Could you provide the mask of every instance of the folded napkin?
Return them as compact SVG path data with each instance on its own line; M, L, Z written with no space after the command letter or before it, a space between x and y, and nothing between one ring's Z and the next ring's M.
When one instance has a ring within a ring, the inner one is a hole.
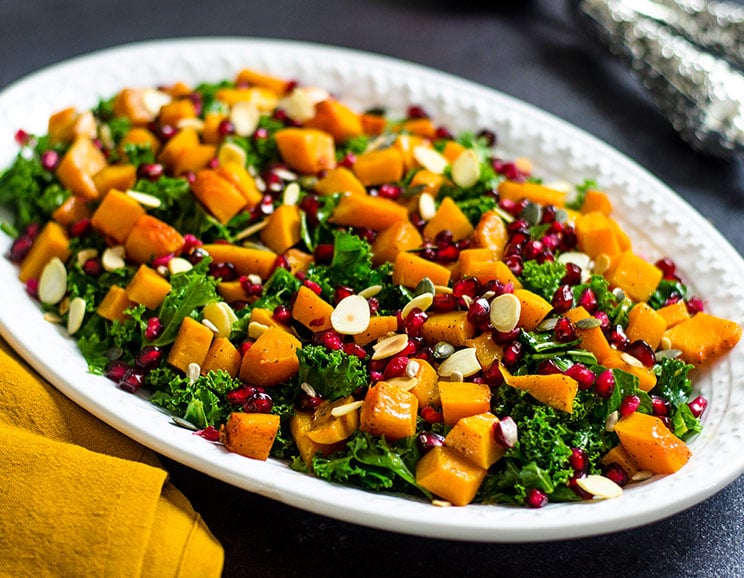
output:
M132 576L215 577L221 575L224 556L222 548L184 496L168 482L168 475L152 452L108 426L70 401L42 379L0 339L0 576L62 576Z

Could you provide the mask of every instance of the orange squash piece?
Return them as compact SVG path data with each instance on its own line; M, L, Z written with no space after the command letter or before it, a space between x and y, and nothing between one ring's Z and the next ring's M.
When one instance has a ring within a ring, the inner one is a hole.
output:
M485 370L489 369L493 364L502 358L503 352L503 346L495 342L491 332L483 332L473 338L465 340L464 346L474 348L476 353L476 357L481 367Z
M297 293L292 306L292 318L299 322L313 332L324 331L332 327L330 318L334 308L331 304L327 302L306 286L301 286Z
M516 289L514 293L521 303L520 318L518 324L524 329L528 331L533 331L553 309L553 305L540 296L528 290L522 289Z
M241 191L228 180L224 178L216 171L212 169L202 169L196 173L194 181L191 185L192 192L202 205L223 224L228 222L246 206L246 200Z
M178 333L167 358L169 364L185 373L191 363L196 363L201 367L206 357L212 342L214 335L212 331L200 322L190 317L185 317L180 326Z
M112 189L123 191L129 190L135 186L137 178L135 165L130 164L118 164L106 166L92 176L93 181L99 193L99 197L103 197Z
M50 144L54 145L62 143L68 143L74 140L77 136L84 135L94 138L96 130L95 120L90 112L80 113L73 107L68 107L51 115L48 121L48 128L47 132Z
M423 279L427 277L431 280L434 285L447 286L450 280L451 272L447 267L423 258L415 253L405 252L400 252L396 257L393 268L392 282L402 286L413 288Z
M453 427L446 436L444 445L453 449L474 464L482 468L487 469L502 457L505 451L505 447L497 443L493 434L493 427L500 421L497 417L489 412L461 418Z
M366 346L381 337L396 331L398 325L398 321L396 315L388 315L384 316L372 316L366 331L353 336L354 342L362 346Z
M44 268L54 257L58 257L63 263L70 257L69 239L65 230L61 225L54 221L48 221L32 244L31 248L21 262L19 270L19 279L24 283L31 279L38 279Z
M330 134L336 143L341 143L349 139L363 134L363 128L359 115L346 105L334 99L330 98L319 102L315 106L315 116L304 123L305 127L318 129Z
M600 363L604 363L608 359L612 357L616 352L610 345L600 327L588 328L583 329L576 327L576 332L581 341L581 347L595 355ZM590 314L582 307L580 306L571 309L565 313L566 317L575 324L582 319L589 318Z
M166 125L177 126L180 121L184 119L197 117L196 110L193 101L188 98L179 98L168 103L162 106L159 111L158 122L162 125Z
M160 152L157 160L175 173L174 169L178 158L185 150L200 146L199 136L195 128L189 126L181 129L172 137L170 138Z
M446 230L451 231L454 242L470 237L473 233L474 229L469 220L452 199L451 197L445 197L440 204L433 218L425 226L423 232L425 239L433 240L439 232Z
M120 244L125 242L138 221L147 211L133 198L118 189L111 189L101 202L91 217L91 223L94 228Z
M125 249L127 257L138 263L148 263L152 258L170 254L179 255L184 245L184 239L176 229L164 222L146 213L138 219L128 236L125 243Z
M299 242L301 238L301 212L298 206L294 205L281 205L275 209L273 213L268 217L268 222L264 229L260 232L260 237L263 243L273 251L279 254L285 253L285 251Z
M281 157L290 167L303 173L314 174L326 169L332 169L335 165L335 147L333 138L330 134L316 129L302 128L286 128L275 132L275 139Z
M377 231L382 230L397 222L408 219L408 209L392 200L368 195L348 194L341 198L330 219L332 223L344 226L369 228Z
M299 368L299 360L296 352L301 346L300 341L285 330L269 327L264 333L260 335L244 355L241 364L239 376L245 382L262 387L268 387L280 384L286 381L296 374Z
M395 441L415 434L418 409L418 400L414 394L395 385L380 381L368 389L361 409L359 429L376 436L383 436L389 441Z
M317 181L314 188L317 193L323 195L330 195L340 193L356 194L365 195L368 191L352 171L345 167L338 166L327 171L325 175Z
M658 474L671 474L683 467L691 457L691 452L685 443L674 435L659 417L635 412L628 416L621 418L617 423L614 430L627 453L640 468Z
M406 173L411 170L420 166L414 155L414 150L420 146L431 146L428 140L418 136L409 134L399 134L391 148L399 150L403 166L403 172Z
M135 126L123 137L119 145L118 151L123 155L126 156L124 145L129 144L144 146L149 146L151 151L155 156L160 152L161 144L156 135L146 128Z
M487 384L469 382L439 381L438 385L442 410L445 424L453 426L462 418L483 413L490 411L491 392Z
M399 150L393 146L388 148L375 150L363 153L358 156L353 166L353 171L361 183L366 187L380 185L386 183L394 183L400 181L404 173L404 167L403 158Z
M437 408L440 404L440 398L438 386L438 373L428 361L421 359L416 359L414 363L418 364L418 368L412 379L415 385L408 390L415 395L419 402L419 407L432 406Z
M125 88L118 93L114 100L114 114L118 117L126 117L135 125L145 125L155 119L153 115L149 112L144 102L144 90L136 88Z
M129 299L135 303L144 305L148 309L153 310L159 307L171 289L170 283L151 268L145 265L141 265L125 289Z
M76 195L71 195L52 213L52 217L56 222L65 227L82 220L90 217L91 213L87 200L80 196Z
M278 95L282 95L290 88L290 82L284 79L270 75L250 69L242 69L237 75L235 81L237 85L257 86L267 88Z
M381 134L386 130L387 122L385 116L371 113L363 113L360 115L360 119L363 129L365 135L376 136Z
M578 215L575 221L575 226L578 248L594 259L602 253L611 257L620 253L622 248L618 239L616 227L608 216L601 212L594 211Z
M482 214L478 224L474 231L473 239L475 247L481 247L491 249L498 260L503 254L504 248L508 240L508 233L506 225L503 219L496 211L487 211Z
M239 350L225 337L215 337L208 351L201 368L202 375L206 375L210 371L214 371L221 370L226 372L232 377L237 376L239 371L242 359Z
M646 303L640 302L633 306L628 315L628 325L626 329L626 335L631 341L642 340L646 342L653 350L657 349L667 327L664 317Z
M580 209L581 213L599 212L609 216L612 212L612 204L608 196L603 192L590 189L586 191L585 197Z
M506 180L501 182L498 186L499 198L517 201L524 199L542 205L553 205L561 208L565 204L566 196L565 192L553 189L537 183L529 182L518 182Z
M318 454L326 456L331 454L342 446L343 442L329 445L319 444L313 441L308 435L309 430L313 427L313 417L311 413L300 411L295 411L289 421L290 432L297 446L299 454L308 470L312 473L312 461L314 456Z
M273 90L262 86L242 87L240 86L236 88L224 88L218 89L215 96L220 101L230 106L234 105L241 102L246 102L251 104L257 108L259 112L269 113L277 107L279 101L278 94Z
M338 416L334 415L334 409L353 403L355 399L351 395L335 400L323 400L313 413L312 424L306 435L317 444L327 445L335 444L349 438L359 427L360 421L358 409L345 412Z
M216 263L224 262L232 263L240 275L249 275L254 274L258 275L265 280L270 276L275 264L277 255L271 251L220 243L206 244L202 247L212 258Z
M573 402L578 390L578 382L569 376L560 373L542 375L544 374L511 376L507 377L507 385L526 391L533 397L544 404L567 413L573 413Z
M372 245L372 262L376 267L386 262L394 263L396 258L399 253L409 251L420 247L423 241L422 237L417 228L406 218L396 222L379 232Z
M472 463L457 452L445 446L440 446L432 449L423 456L417 464L415 473L417 484L455 506L464 506L470 503L475 497L485 477L487 470Z
M432 172L426 169L420 169L415 173L410 182L409 187L411 190L415 190L421 193L425 192L435 197L438 195L441 187L447 180L443 175Z
M78 136L62 158L57 168L56 174L63 186L76 194L93 201L99 197L99 192L93 180L93 176L101 170L108 164L105 156L88 136Z
M102 317L110 321L116 321L121 322L125 321L127 317L125 311L135 305L130 301L125 289L116 285L112 285L95 311Z
M663 319L665 322L667 330L668 329L691 317L691 315L684 300L679 300L679 301L662 307L657 310L657 312Z
M228 161L217 168L216 170L219 175L231 183L243 194L248 208L252 208L260 202L263 194L259 191L254 179L243 166L236 162L232 161Z
M280 425L280 416L275 414L233 412L229 416L227 421L221 431L220 438L227 450L249 458L267 461Z
M699 312L688 319L677 324L665 333L666 337L670 340L672 348L680 350L682 354L682 359L689 363L699 365L732 349L740 341L742 330L738 323L703 312Z
M465 346L468 340L473 338L476 333L476 328L467 318L467 311L453 311L449 312L431 313L428 316L421 329L422 335L425 342L430 345L434 345L440 341L445 341L457 347Z
M655 265L627 250L620 257L618 262L608 280L611 285L621 288L631 299L638 302L647 301L656 289L663 276L663 272Z
M620 466L631 479L639 470L638 465L628 453L622 445L618 444L606 453L601 459L601 463L606 466L613 464Z

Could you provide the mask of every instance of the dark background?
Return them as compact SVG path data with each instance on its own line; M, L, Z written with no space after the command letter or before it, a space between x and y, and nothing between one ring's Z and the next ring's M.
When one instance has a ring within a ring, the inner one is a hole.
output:
M477 2L430 0L296 0L196 2L177 0L103 2L36 0L0 0L0 89L38 68L93 50L140 40L193 36L249 36L312 41L375 52L420 63L487 85L544 109L584 129L612 145L657 176L707 217L742 254L744 249L744 161L719 161L694 152L676 136L630 73L600 45L582 33L571 14L570 2L550 0ZM308 514L237 489L167 460L175 484L186 494L226 548L225 576L321 576L360 575L421 577L444 576L604 575L609 576L744 576L744 477L712 498L674 517L635 530L587 539L535 544L478 544L402 536Z

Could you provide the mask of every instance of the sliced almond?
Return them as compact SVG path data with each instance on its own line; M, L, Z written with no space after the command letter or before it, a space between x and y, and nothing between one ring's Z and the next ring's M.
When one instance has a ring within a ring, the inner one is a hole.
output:
M111 272L126 266L124 258L125 256L125 249L123 245L119 245L106 248L102 254L101 263L105 271Z
M78 252L76 258L77 264L81 267L90 259L96 258L98 255L98 250L94 248L86 248L88 249L83 249Z
M407 377L411 378L415 377L418 373L421 367L421 365L419 361L415 359L410 359L406 365L405 369L405 373Z
M433 173L438 174L443 174L449 163L443 155L429 146L420 145L413 148L413 157L421 166Z
M310 384L306 382L301 382L300 387L304 393L310 397L317 397L317 394L318 395L316 391Z
M452 179L455 184L462 188L470 188L476 184L480 178L481 172L480 161L474 149L465 149L455 160L452 165Z
M438 374L442 377L451 377L458 373L462 378L471 376L481 370L482 368L478 360L475 348L470 347L461 349L456 351L444 360L439 367Z
M358 294L359 296L365 298L363 299L368 299L377 295L378 295L383 288L381 285L373 285L361 290Z
M595 259L593 264L592 271L597 274L603 274L609 269L611 262L609 257L607 254L601 253Z
M171 275L175 275L181 273L186 272L192 269L193 267L192 263L185 259L181 257L174 257L168 261L167 267L168 271Z
M344 298L337 304L330 317L331 324L334 330L343 335L357 335L366 331L369 326L370 320L370 310L369 305L366 299L357 294L353 294Z
M289 118L296 122L303 123L315 116L315 105L328 97L328 93L311 88L305 87L297 87L287 96L280 101L279 105Z
M660 348L663 350L668 350L672 348L672 344L671 339L667 336L663 336L660 341Z
M231 324L233 324L238 321L238 318L231 306L227 302L221 301L217 305L222 308L227 316Z
M605 426L605 430L609 432L614 431L616 425L619 420L620 416L618 411L613 411L615 412L610 413L606 419Z
M39 278L38 293L39 300L43 303L51 305L57 304L64 298L67 291L67 272L64 264L58 257L54 257L45 265Z
M104 148L109 150L114 148L116 146L111 129L111 127L107 124L101 124L99 131L99 137Z
M560 254L557 259L558 262L566 264L571 263L578 266L581 270L581 279L582 283L587 282L590 278L593 266L591 258L585 253L578 251L569 251Z
M82 325L84 319L86 308L86 303L83 298L78 296L72 299L70 303L67 324L67 328L68 334L72 335L78 331Z
M257 339L270 328L266 325L256 321L251 321L248 326L247 334L250 339Z
M56 313L52 312L45 312L43 316L43 319L48 322L57 324L62 322L62 317Z
M518 157L514 159L514 164L517 169L521 172L527 174L531 174L533 170L533 163L531 159L524 157Z
M219 337L229 337L232 330L232 322L229 315L220 302L212 302L203 307L203 321L209 321L216 329L216 335Z
M202 319L201 323L216 335L219 333L219 329L215 326L213 322L208 319L204 318L205 319Z
M142 103L147 112L153 119L158 116L161 108L172 101L171 96L164 92L156 89L144 89L142 95Z
M400 376L387 379L384 381L388 384L393 385L407 391L409 391L417 385L418 381L412 378Z
M609 499L616 498L622 495L623 491L621 487L616 483L608 478L600 475L591 474L584 477L581 477L576 480L577 485L596 499Z
M437 209L434 197L429 192L424 192L419 196L418 207L418 211L421 218L425 221L430 221L436 214Z
M405 334L394 334L387 337L381 338L378 342L373 345L373 353L370 359L375 360L389 358L405 349L408 343L408 336Z
M427 293L422 293L413 298L405 305L401 311L401 317L404 321L413 309L417 308L425 311L433 304L433 294L426 292Z
M623 361L629 365L633 367L640 368L644 367L643 363L637 358L624 351L620 351L620 356Z
M247 161L247 155L244 149L238 145L232 142L224 142L219 148L217 156L217 159L220 166L224 166L228 163L235 163L243 167L244 167Z
M292 182L288 184L283 193L282 204L292 206L297 205L299 198L301 190L299 184L296 182Z
M263 219L247 227L239 232L235 236L235 240L239 241L251 237L265 228L268 224L268 219Z
M653 477L654 473L646 470L640 470L631 476L631 481L636 482L644 481Z
M162 203L160 199L155 196L130 189L126 191L127 196L128 196L136 201L141 205L145 207L152 208L159 208Z
M257 107L253 103L246 101L242 101L234 104L231 109L229 119L233 126L236 135L243 137L251 136L255 131L258 126L260 119L260 113Z
M348 414L359 409L363 405L363 401L360 400L334 407L331 410L331 415L335 417L340 417Z
M490 319L491 323L496 330L502 332L509 332L517 327L521 313L521 303L518 297L512 293L503 293L492 300L490 304Z
M180 119L176 124L176 126L179 130L186 128L194 128L198 132L202 132L204 128L204 121L199 118L195 117L188 117Z
M432 505L436 507L442 507L446 508L448 507L452 507L452 503L446 500L438 499L433 499L431 502Z
M201 366L197 363L193 362L188 364L186 374L188 381L192 383L196 381L199 377L201 372Z

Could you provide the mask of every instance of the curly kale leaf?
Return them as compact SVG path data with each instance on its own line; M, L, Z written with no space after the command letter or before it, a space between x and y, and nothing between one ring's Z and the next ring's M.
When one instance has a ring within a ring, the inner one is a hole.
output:
M305 382L309 384L320 394L327 399L334 400L349 395L357 389L365 387L369 382L369 375L364 361L355 356L346 354L341 350L331 351L322 346L308 345L297 351L300 364L298 379L299 384Z
M566 265L557 261L547 261L541 264L533 260L529 260L524 263L523 271L520 278L525 288L539 295L550 302L555 292L559 287L566 272Z

